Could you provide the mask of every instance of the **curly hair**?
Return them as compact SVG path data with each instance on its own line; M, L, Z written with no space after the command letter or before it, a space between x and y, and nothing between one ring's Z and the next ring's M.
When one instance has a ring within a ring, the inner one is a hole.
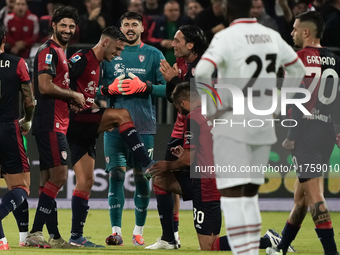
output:
M76 25L79 23L79 17L77 9L74 8L70 6L61 6L54 11L52 19L52 23L54 23L56 24L61 20L65 18L73 19Z

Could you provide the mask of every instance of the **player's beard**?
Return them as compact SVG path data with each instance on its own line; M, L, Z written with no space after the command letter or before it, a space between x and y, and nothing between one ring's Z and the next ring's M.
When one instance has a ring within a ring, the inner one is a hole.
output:
M132 40L128 40L127 38L127 43L131 45L133 44L139 39L140 35L141 34L136 34L136 38Z
M74 33L63 33L66 34L71 34L71 35L68 40L64 40L64 39L61 32L60 33L56 27L56 33L55 31L56 37L60 43L60 44L64 46L65 45L69 43L72 39L74 35Z

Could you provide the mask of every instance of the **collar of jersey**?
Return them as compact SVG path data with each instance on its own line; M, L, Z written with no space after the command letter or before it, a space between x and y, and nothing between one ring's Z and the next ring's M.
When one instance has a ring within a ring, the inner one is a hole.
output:
M144 44L142 41L141 44L140 44L133 46L126 45L124 48L124 51L136 51L141 48L142 48Z
M257 23L257 19L255 18L241 18L234 20L230 25L230 26L241 23Z

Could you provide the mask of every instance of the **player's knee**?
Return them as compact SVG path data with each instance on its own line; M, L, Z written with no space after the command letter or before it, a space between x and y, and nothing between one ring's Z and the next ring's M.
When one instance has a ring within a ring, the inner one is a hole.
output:
M94 183L94 177L92 176L88 176L90 177L87 177L83 179L78 181L77 179L77 186L81 188L83 190L91 190L92 187Z
M208 251L212 250L212 245L213 243L205 241L201 242L200 243L200 249L204 251Z
M115 167L110 170L110 176L112 181L116 183L124 183L125 179L125 171L124 171L119 167Z
M130 122L132 121L130 115L129 111L126 109L120 109L119 112L120 110L119 114L120 118L120 123L118 124L124 124L122 123Z
M144 178L143 174L134 174L134 182L135 180L136 189L140 194L147 195L149 194L149 188L148 181Z

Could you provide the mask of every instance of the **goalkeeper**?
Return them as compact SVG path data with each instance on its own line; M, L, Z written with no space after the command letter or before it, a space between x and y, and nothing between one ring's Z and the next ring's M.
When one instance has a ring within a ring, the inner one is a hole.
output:
M102 94L112 94L107 97L107 107L116 108L124 108L128 110L138 132L141 136L143 143L149 154L152 159L154 144L154 135L156 131L155 102L154 97L166 97L165 91L166 83L160 71L160 62L164 57L161 52L157 49L141 42L140 36L144 29L142 25L142 16L133 12L127 12L121 16L121 30L127 39L127 43L120 57L116 57L110 62L103 62L103 78L104 84L111 84L118 77L124 74L126 79L118 83L116 87L110 86L109 88L105 86L101 89ZM136 188L134 196L135 210L135 227L133 231L132 239L133 245L144 245L143 234L143 228L145 223L149 201L150 190L148 181L143 178L141 165L137 161L132 155L132 151L128 147L117 130L104 133L104 150L106 162L106 171L109 172L109 192L108 197L112 234L106 240L107 244L114 244L123 245L121 226L122 214L125 199L123 183L125 179L126 167L129 166L133 168L134 178Z

